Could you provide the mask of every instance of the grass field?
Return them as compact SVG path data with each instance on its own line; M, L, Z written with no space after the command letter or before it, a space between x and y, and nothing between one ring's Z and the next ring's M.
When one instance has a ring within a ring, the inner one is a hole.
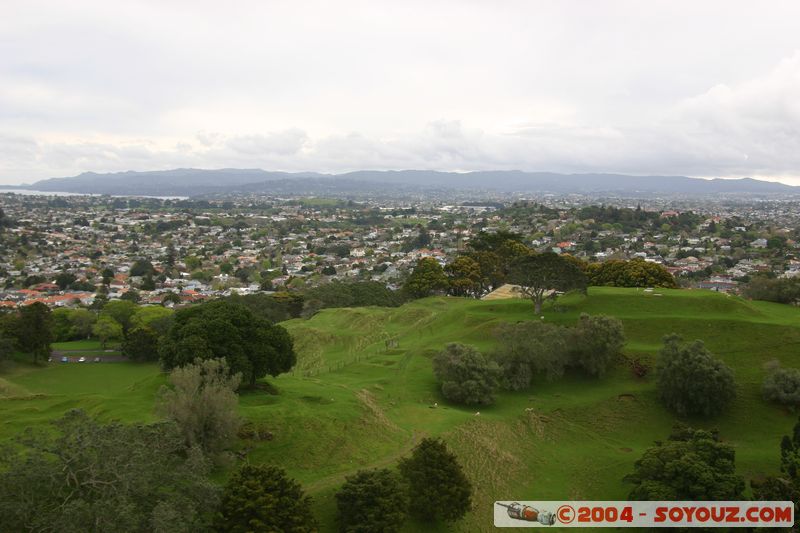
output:
M449 531L491 531L492 501L499 499L624 499L629 489L622 481L644 449L667 436L676 418L661 407L656 398L653 375L639 380L621 365L600 381L570 374L558 382L538 382L527 392L499 394L495 406L472 409L448 405L437 391L429 359L449 341L467 342L485 350L492 349L492 329L502 321L534 320L531 303L524 300L480 301L450 298L429 298L397 308L328 309L309 320L294 320L284 323L295 339L299 360L294 372L272 380L279 393L247 392L240 397L241 414L274 434L271 441L241 443L249 452L250 462L279 462L315 496L315 509L326 531L334 531L335 508L333 494L345 477L361 468L392 466L424 436L442 436L460 458L476 488L473 510ZM800 366L800 310L787 306L749 301L705 291L657 290L655 295L634 289L591 288L588 296L568 296L543 312L544 321L572 325L581 312L613 314L624 322L629 341L625 352L654 360L663 335L675 331L690 340L698 338L735 370L739 396L730 413L711 421L686 420L695 426L719 428L721 437L736 447L738 472L749 478L778 470L780 437L790 431L796 415L764 402L759 394L764 362L777 357L787 366ZM52 365L42 368L18 365L0 374L0 439L11 437L25 427L59 416L66 409L79 406L104 419L153 421L153 401L164 379L155 365L116 364ZM408 524L408 531L432 530L419 524Z

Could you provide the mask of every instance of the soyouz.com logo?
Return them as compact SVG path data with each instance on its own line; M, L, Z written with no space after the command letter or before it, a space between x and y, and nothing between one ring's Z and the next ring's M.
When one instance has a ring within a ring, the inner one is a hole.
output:
M794 504L790 501L496 501L494 507L494 526L499 527L719 527L729 528L734 527L792 527L794 523Z

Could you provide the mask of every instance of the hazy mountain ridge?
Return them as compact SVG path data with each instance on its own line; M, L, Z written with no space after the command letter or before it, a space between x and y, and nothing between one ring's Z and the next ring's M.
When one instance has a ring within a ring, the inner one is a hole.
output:
M25 187L32 190L121 195L172 195L193 196L197 195L242 192L271 192L292 193L291 183L296 183L298 191L306 192L339 190L343 192L361 186L385 193L396 187L401 190L418 189L484 190L498 192L581 193L719 194L726 193L772 194L787 193L800 193L800 187L748 178L707 180L682 176L637 176L598 173L576 174L512 171L479 171L464 173L417 170L385 171L366 170L339 174L272 172L259 169L173 169L175 170L141 172L133 171L104 174L86 172L77 176L42 180Z

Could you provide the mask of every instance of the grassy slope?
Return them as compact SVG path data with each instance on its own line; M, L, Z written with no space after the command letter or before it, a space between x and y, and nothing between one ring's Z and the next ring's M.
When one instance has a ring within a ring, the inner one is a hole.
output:
M485 302L447 298L430 298L395 309L370 308L325 310L310 320L292 320L285 324L295 337L300 360L295 373L273 380L280 394L246 393L241 398L242 413L275 433L271 442L251 443L250 461L280 462L315 495L317 513L327 529L332 529L335 511L333 493L346 475L366 466L392 466L424 435L442 435L458 454L476 485L475 509L455 528L464 531L489 531L494 499L624 499L628 489L621 481L645 448L667 435L675 419L658 405L652 378L637 380L621 367L600 381L571 376L554 383L539 382L527 393L500 393L496 405L476 411L447 405L437 392L429 358L447 342L468 342L488 351L492 345L491 331L498 322L532 319L531 303L519 300ZM799 366L800 310L786 306L749 302L723 295L699 291L660 291L660 297L632 289L592 288L589 297L571 296L560 301L561 311L544 309L545 320L572 325L580 312L612 314L623 320L629 337L627 352L654 358L664 334L675 331L689 339L700 338L736 371L740 396L730 413L711 422L690 420L694 425L720 428L722 438L736 446L738 471L749 477L776 470L779 437L790 430L795 416L761 401L759 389L765 360L778 357L788 366ZM18 368L0 379L0 395L17 398L0 401L0 437L8 437L27 425L57 416L67 408L81 406L102 417L151 421L153 398L163 380L155 366L122 364L52 365L44 369ZM420 524L409 524L408 531L423 530ZM397 344L387 348L387 339Z

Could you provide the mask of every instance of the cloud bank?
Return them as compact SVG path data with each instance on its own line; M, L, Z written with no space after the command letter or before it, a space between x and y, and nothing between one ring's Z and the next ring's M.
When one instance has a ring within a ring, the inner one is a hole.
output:
M776 1L768 11L735 2L655 2L611 1L600 6L582 2L441 2L241 3L225 8L215 3L134 2L112 6L104 2L10 2L0 29L0 184L87 172L181 168L257 167L272 170L337 172L361 169L404 169L467 170L501 169L736 177L752 176L800 184L800 46L791 27L800 17L800 4Z

